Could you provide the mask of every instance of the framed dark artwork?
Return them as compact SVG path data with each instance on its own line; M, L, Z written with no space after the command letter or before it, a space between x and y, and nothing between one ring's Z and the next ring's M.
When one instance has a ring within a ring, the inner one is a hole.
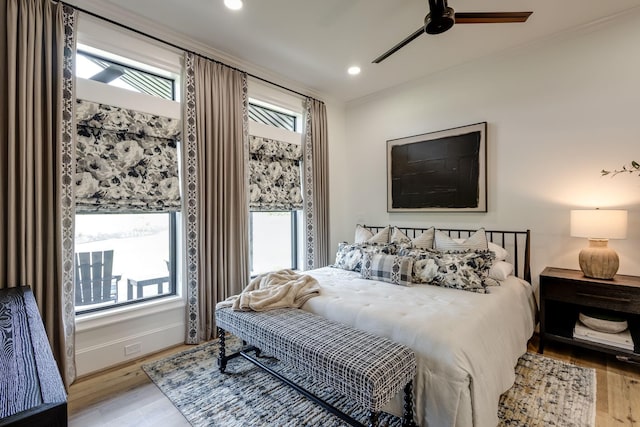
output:
M487 123L483 122L466 126L387 141L387 211L392 212L487 212L486 133Z

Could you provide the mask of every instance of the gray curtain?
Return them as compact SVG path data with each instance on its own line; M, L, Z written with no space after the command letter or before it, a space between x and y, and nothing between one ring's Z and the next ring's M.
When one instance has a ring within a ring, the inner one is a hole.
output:
M306 254L306 269L320 268L329 264L329 186L328 163L328 138L326 108L324 103L315 99L307 98L306 103L304 138L304 207Z
M67 386L75 379L74 346L73 255L73 165L74 161L73 138L73 59L75 51L75 11L61 4L45 0L6 0L0 11L0 20L3 24L0 30L0 288L28 285L33 290L53 352Z
M240 293L249 280L248 181L247 175L248 153L248 106L246 74L221 64L190 54L185 55L185 123L184 188L186 213L187 291L187 327L186 342L192 344L215 337L215 304L229 296Z

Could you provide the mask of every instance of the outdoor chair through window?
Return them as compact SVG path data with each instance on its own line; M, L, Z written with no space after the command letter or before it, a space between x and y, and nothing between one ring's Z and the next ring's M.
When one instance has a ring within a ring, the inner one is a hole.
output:
M75 260L75 306L83 306L93 304L99 304L117 301L117 286L122 275L112 275L114 250L107 250L105 251L83 252L76 253Z

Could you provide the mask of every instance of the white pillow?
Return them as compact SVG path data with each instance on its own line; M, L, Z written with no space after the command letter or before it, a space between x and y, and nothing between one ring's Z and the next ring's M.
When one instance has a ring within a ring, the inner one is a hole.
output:
M488 250L488 244L484 228L481 228L467 238L458 243L447 234L439 230L435 230L434 248L437 250L465 250L469 249L476 250Z
M390 243L403 244L410 244L412 248L427 249L433 249L434 234L435 230L434 227L429 228L419 235L414 238L415 239L411 239L402 231L394 225L390 240Z
M390 243L402 244L403 243L410 243L411 239L403 232L396 226L393 226L390 238Z
M373 237L373 235L372 231L358 224L357 223L355 230L354 243L361 243L366 242L369 238Z
M508 257L508 253L507 250L500 246L492 242L488 242L488 249L495 253L495 261L503 261Z
M390 226L384 228L374 235L371 230L358 224L355 231L354 243L368 243L385 244L389 243Z
M493 279L499 281L506 280L509 275L513 272L513 268L514 266L510 263L503 261L494 261L489 271L488 276Z

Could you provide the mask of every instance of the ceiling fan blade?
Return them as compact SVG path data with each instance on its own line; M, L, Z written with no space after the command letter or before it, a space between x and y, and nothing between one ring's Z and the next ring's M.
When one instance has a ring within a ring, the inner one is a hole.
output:
M455 23L458 24L483 23L514 23L525 22L533 12L489 12L461 13L455 12Z
M378 57L371 62L373 63L379 63L396 52L403 47L424 33L424 28L423 26L397 44L389 50Z

